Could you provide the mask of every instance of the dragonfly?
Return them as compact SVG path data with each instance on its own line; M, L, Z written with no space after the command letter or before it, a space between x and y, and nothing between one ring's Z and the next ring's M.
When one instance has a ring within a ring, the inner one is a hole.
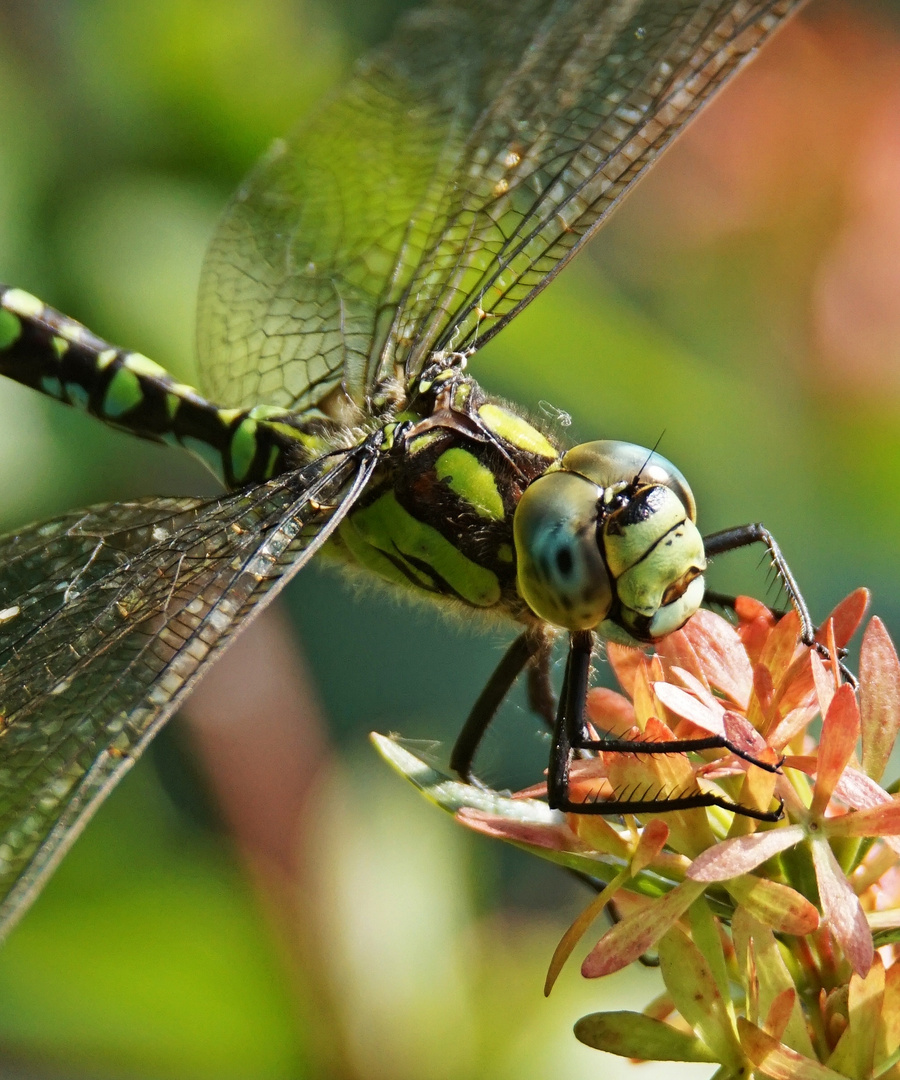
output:
M198 301L199 388L187 387L146 356L112 345L19 288L0 288L0 373L128 432L195 453L220 475L227 493L213 498L145 498L73 511L0 538L0 927L14 924L100 803L231 640L319 552L449 608L492 616L520 630L462 727L450 763L470 783L481 738L513 683L525 673L533 706L552 728L548 791L550 806L577 813L615 814L715 806L773 821L781 809L745 807L714 791L620 793L611 800L576 801L568 789L573 757L597 750L648 753L723 750L773 772L779 764L719 735L660 744L599 738L584 723L584 702L597 639L649 646L681 626L704 603L707 560L739 546L764 544L812 646L816 628L776 541L760 523L701 537L692 490L678 469L655 451L604 439L567 449L513 407L487 395L468 371L476 354L555 277L697 110L799 6L800 0L519 0L513 18L506 0L443 0L409 13L387 42L359 63L348 83L286 140L277 141L236 193L216 231L204 264ZM558 705L551 691L550 645L561 634L569 647Z

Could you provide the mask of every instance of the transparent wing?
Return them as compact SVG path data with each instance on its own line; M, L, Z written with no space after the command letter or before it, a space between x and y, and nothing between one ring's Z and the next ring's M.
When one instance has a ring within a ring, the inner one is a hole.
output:
M715 88L797 7L802 0L517 0L445 0L408 16L389 43L362 63L347 86L288 142L278 143L234 199L210 248L201 289L199 340L204 391L228 405L249 406L262 401L296 409L321 404L340 385L361 408L372 409L371 390L384 376L415 377L434 350L467 350L489 339L548 282Z
M0 539L0 932L5 932L26 906L101 801L176 708L205 664L217 655L232 633L268 600L311 557L346 514L370 474L374 461L350 450L248 491L213 500L150 499L75 512Z

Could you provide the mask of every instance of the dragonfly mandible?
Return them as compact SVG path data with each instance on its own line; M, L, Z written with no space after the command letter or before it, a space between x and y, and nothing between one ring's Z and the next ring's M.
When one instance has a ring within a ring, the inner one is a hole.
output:
M504 0L443 0L407 15L389 41L359 64L351 81L288 140L276 143L235 195L211 243L202 278L199 311L200 390L181 384L144 356L115 347L18 288L0 291L0 373L135 434L195 452L217 471L229 493L216 498L149 498L75 511L0 539L0 923L7 927L21 913L96 807L231 639L321 549L398 587L518 624L521 631L474 707L453 751L452 765L471 782L478 743L509 686L527 669L536 705L554 729L548 796L553 807L583 813L616 813L715 805L766 819L778 817L706 790L586 804L570 799L567 780L572 753L598 747L650 753L723 748L773 772L777 767L718 737L664 744L593 741L581 715L595 638L650 644L683 624L703 601L707 558L750 542L766 545L811 645L814 625L778 546L760 524L701 538L688 481L660 455L626 443L596 442L565 450L511 407L486 395L467 371L471 360L563 267L699 107L800 4L796 0L521 0L512 19ZM570 644L558 710L549 706L549 642L562 631Z

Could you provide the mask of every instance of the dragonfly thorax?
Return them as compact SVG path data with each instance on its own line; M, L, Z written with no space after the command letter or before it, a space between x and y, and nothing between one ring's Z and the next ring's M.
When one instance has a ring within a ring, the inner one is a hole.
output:
M699 607L703 599L706 562L702 539L695 524L696 508L690 488L681 473L660 455L629 443L600 441L577 446L562 457L558 466L533 482L522 495L514 519L518 590L531 609L542 619L568 630L597 630L603 637L628 642L653 642L681 627Z

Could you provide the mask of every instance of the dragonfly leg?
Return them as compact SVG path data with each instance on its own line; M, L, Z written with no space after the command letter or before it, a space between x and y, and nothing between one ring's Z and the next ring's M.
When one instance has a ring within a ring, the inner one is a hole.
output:
M551 807L569 813L614 815L716 806L760 820L777 821L782 815L781 802L776 811L762 811L740 805L713 793L697 791L682 795L648 794L644 797L579 802L571 799L569 792L569 771L573 751L586 749L639 754L658 753L678 753L706 749L724 748L768 771L777 772L780 764L762 763L720 736L662 743L653 743L630 740L591 739L584 718L584 707L588 686L593 638L589 631L576 631L571 636L562 691L560 698L548 771L548 802Z
M790 603L800 619L801 627L801 640L806 646L815 648L824 659L830 660L830 652L824 644L816 640L817 629L794 576L775 538L761 523L754 523L720 531L703 538L705 552L709 558L760 542L767 548L777 575L784 588ZM859 685L855 674L844 665L840 654L837 658L841 672L847 682L855 688ZM709 594L718 602L727 599L715 594Z
M549 693L549 666L550 644L542 630L529 628L517 637L509 647L473 707L454 745L450 760L451 767L465 782L481 786L472 769L477 750L498 709L518 677L529 662L537 661L538 675L533 679L529 675L529 696L532 706L541 715L546 715L542 694Z

